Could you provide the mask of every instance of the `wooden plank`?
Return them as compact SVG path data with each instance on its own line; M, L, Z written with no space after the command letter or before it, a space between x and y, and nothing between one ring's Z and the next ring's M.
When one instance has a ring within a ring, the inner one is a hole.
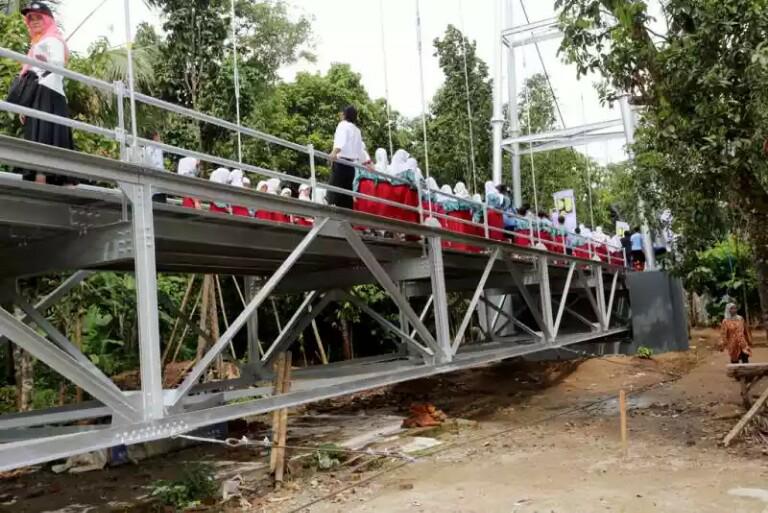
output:
M729 364L727 367L727 376L734 378L740 378L744 377L751 378L768 377L768 363L752 363L748 364Z
M733 440L737 436L741 433L748 423L764 406L768 400L768 388L753 405L751 409L747 412L731 431L724 439L723 444L727 447Z
M277 457L277 451L274 447L277 445L279 434L280 414L280 410L276 410L272 412L272 442L273 446L270 456L270 472L274 473L276 469ZM274 389L274 395L276 396L283 393L285 362L286 356L284 353L280 353L275 364L275 371L276 377Z
M284 407L280 412L279 432L278 437L278 443L275 473L275 485L277 489L281 488L285 469L285 460L287 436L287 421L288 409ZM291 386L291 378L292 356L290 351L285 354L284 364L282 394L289 393Z

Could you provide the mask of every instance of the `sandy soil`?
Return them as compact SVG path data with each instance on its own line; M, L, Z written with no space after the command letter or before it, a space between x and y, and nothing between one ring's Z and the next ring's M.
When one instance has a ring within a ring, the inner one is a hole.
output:
M291 480L282 492L272 492L264 468L265 457L252 449L224 450L217 447L199 447L143 463L79 476L54 476L47 469L0 482L0 502L16 499L15 504L0 511L144 511L141 499L152 480L172 478L186 462L200 460L216 461L223 479L239 473L252 491L245 495L252 507L244 509L234 501L216 511L321 512L558 512L768 512L768 499L741 497L732 493L768 494L768 453L764 447L743 441L728 450L717 445L742 412L738 386L725 376L726 355L711 351L717 334L709 330L694 332L691 352L656 356L652 361L623 357L543 364L510 362L416 382L320 404L303 413L320 417L292 416L291 442L312 444L349 439L396 425L414 401L431 401L452 417L473 420L450 428L418 434L439 439L438 452L366 482L371 477L392 468L398 462L360 459L332 472L320 472L295 461ZM616 396L621 387L630 392L630 456L622 459ZM356 482L361 485L305 509L301 506ZM395 447L411 440L407 432L379 443ZM768 361L768 351L762 338L753 360ZM254 439L263 433L264 425L252 425L249 433Z

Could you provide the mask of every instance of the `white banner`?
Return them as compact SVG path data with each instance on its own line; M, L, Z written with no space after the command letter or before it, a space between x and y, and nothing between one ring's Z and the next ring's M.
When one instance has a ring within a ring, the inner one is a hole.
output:
M622 221L616 221L616 228L615 226L616 232L615 232L620 238L624 237L625 232L630 232L631 234L631 228L629 224L629 223Z
M560 191L554 194L554 200L557 213L566 218L565 225L567 230L573 232L578 226L574 193L573 189Z

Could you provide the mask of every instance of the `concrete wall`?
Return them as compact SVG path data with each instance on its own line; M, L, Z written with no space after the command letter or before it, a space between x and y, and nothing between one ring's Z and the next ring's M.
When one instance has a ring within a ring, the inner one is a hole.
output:
M681 280L670 276L662 271L650 271L639 273L632 273L627 276L627 286L629 290L633 336L632 345L622 347L622 353L634 354L641 345L647 347L658 353L687 350L689 346L687 316L684 291Z

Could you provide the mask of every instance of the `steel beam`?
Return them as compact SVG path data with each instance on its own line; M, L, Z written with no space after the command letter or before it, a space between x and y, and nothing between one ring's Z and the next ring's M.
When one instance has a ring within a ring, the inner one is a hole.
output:
M290 270L316 238L327 222L327 218L315 219L314 226L301 242L271 277L267 280L251 302L245 308L215 344L195 366L190 372L187 377L177 390L172 406L176 407L180 404L184 397L197 382L205 371L246 323L248 319L269 296L280 281Z
M398 336L401 340L405 340L408 345L418 351L422 356L431 360L435 353L430 349L421 345L414 339L376 312L363 301L352 294L342 290L340 293L359 308L371 317L384 328Z
M552 299L549 276L549 272L548 257L544 256L538 258L538 270L540 274L540 281L539 285L540 291L540 299L542 315L544 321L543 331L546 343L552 343L555 337L552 304Z
M487 280L501 252L497 249L492 252L490 256L485 270L482 275L462 321L457 331L452 347L452 353L456 354L460 345L463 341L465 332L476 309L479 300L484 291ZM493 327L494 322L490 327L491 332L493 332Z
M405 297L400 293L399 289L356 232L349 223L344 222L340 224L340 230L347 240L355 252L376 278L378 282L385 290L400 309L425 343L436 353L441 352L436 341L429 332L426 327L412 308Z
M308 310L316 299L321 296L318 291L313 291L305 296L304 300L288 322L283 328L276 339L266 351L262 359L262 366L270 367L275 357L281 352L287 349L303 330L299 330L299 326L308 326L315 317L321 312L323 308L319 307L313 310Z
M593 295L586 277L585 274L581 268L576 268L580 278L580 282L583 288L589 302L594 312L600 326L602 326L601 315L599 307L594 295Z
M430 295L421 314L420 314L419 318L423 323L433 303L434 299L434 295ZM411 339L415 337L417 333L416 330L413 330L410 335ZM405 329L407 330L408 326L407 325L407 319L406 321Z
M554 326L553 334L555 338L559 332L559 329L563 315L571 285L572 280L576 265L575 263L571 263L569 267L566 283L563 290L561 297L557 315Z
M112 409L115 414L126 419L134 419L140 413L132 403L120 391L116 391L113 383L109 384L105 383L79 362L63 351L49 342L4 309L0 307L0 333L29 353Z
M519 328L533 337L537 339L544 341L544 336L543 332L537 332L526 325L513 316L511 316L500 308L496 306L493 302L483 297L481 299L486 306L504 317L508 319L508 321L519 327ZM491 334L492 336L495 334Z
M542 315L533 298L527 289L522 274L516 265L508 255L504 255L504 259L510 274L511 274L516 285L531 313L543 333L546 333L545 323L543 319Z
M439 238L433 237L427 239L430 265L431 282L433 290L433 306L436 330L436 339L439 350L439 358L441 363L450 362L455 351L452 350L450 336L450 319L448 311L448 302L446 289L443 259L442 240ZM499 252L498 248L495 252Z
M613 308L615 296L616 291L618 282L619 274L619 270L613 273L613 277L610 295L609 301L607 309L606 320L606 329L608 329L610 325Z
M593 276L596 276L597 280L596 288L598 312L599 312L599 320L602 330L604 331L608 329L607 324L607 312L605 296L605 291L604 278L602 268L597 267L593 267Z
M505 139L502 145L523 144L531 144L539 142L551 142L561 140L572 137L590 134L590 133L615 127L620 127L623 123L621 119L617 119L607 121L589 124L547 132L521 136Z

